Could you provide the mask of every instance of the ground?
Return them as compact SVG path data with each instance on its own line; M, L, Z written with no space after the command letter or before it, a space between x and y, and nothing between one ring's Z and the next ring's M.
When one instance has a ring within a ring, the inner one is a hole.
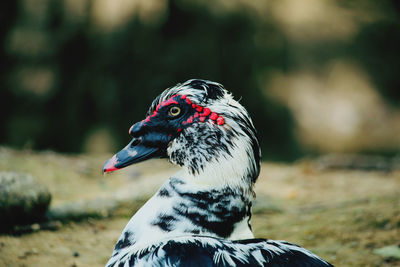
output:
M400 245L400 171L371 171L323 168L311 160L303 160L292 164L263 163L261 173L256 188L257 198L252 219L252 225L256 237L285 240L305 247L337 266L400 266L400 260L395 257L384 257L376 253L378 248ZM0 234L0 266L102 266L106 263L121 232L130 217L144 201L177 169L163 160L148 161L105 176L101 174L102 163L112 155L63 155L52 152L17 151L6 148L0 148L0 171L30 172L39 181L47 185L53 196L51 209L57 226L52 230L37 230L37 226L32 227L32 233L14 235L8 234ZM77 212L76 207L85 209L85 212ZM75 214L68 218L67 213Z

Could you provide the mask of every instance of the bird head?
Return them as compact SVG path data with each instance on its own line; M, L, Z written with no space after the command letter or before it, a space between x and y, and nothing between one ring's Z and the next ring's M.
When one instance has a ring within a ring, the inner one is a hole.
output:
M165 90L155 99L150 107L146 118L130 127L129 133L133 138L129 144L104 164L103 172L111 172L125 167L132 164L156 157L167 158L173 163L183 167L185 175L197 180L206 179L215 179L218 175L225 183L233 176L239 176L245 182L253 184L258 176L260 167L260 151L255 129L249 115L243 106L233 99L232 95L220 84L210 81L194 79Z

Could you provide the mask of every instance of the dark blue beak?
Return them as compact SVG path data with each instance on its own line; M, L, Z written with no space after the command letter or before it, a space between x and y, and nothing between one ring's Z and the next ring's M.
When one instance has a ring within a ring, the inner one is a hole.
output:
M123 168L132 164L136 163L155 157L160 156L159 154L160 149L157 147L146 146L140 138L133 138L131 142L124 148L105 163L103 167L103 172L111 172Z

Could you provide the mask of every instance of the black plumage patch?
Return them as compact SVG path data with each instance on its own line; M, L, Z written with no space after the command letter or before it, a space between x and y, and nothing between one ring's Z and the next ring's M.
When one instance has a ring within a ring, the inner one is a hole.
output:
M158 227L164 231L168 232L174 230L175 226L176 218L170 215L162 214L161 214L157 216L157 217L151 224Z
M159 190L158 195L158 196L163 197L171 197L170 192L165 188L163 188Z
M133 233L129 231L125 231L127 232L124 232L124 237L122 238L120 238L115 247L115 250L119 250L126 247L130 246L134 244L135 243L130 240L134 240L133 235Z
M206 90L206 98L216 100L223 97L225 93L224 90L223 86L219 84L205 80L195 79L196 80L191 80L191 82L187 85L193 88L194 89L202 90Z
M248 219L247 223L250 230L252 231L251 220L252 214L251 209L252 211L252 203L251 201L248 205L247 213Z
M184 230L185 233L189 233L194 234L196 235L200 233L200 230L194 229L188 229Z

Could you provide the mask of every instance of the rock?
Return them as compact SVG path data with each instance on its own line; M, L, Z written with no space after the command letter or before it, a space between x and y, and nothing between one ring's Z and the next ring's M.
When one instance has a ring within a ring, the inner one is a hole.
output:
M383 257L383 258L388 259L392 258L398 260L400 259L400 249L399 245L390 245L392 246L381 247L383 248L376 249L373 251L374 253Z
M0 172L0 230L7 230L11 228L15 225L24 225L39 221L43 218L49 206L51 200L51 196L46 186L38 183L30 174L13 172Z
M59 221L47 221L40 223L36 223L29 225L17 225L13 227L12 232L13 235L20 235L34 232L38 231L43 230L55 231L62 227L62 223Z
M50 208L46 215L46 218L51 221L54 220L67 221L71 220L78 221L89 217L96 218L104 218L109 216L118 206L118 201L113 199L107 198L98 198L91 200L83 200L71 202L65 204L61 204L54 206Z

